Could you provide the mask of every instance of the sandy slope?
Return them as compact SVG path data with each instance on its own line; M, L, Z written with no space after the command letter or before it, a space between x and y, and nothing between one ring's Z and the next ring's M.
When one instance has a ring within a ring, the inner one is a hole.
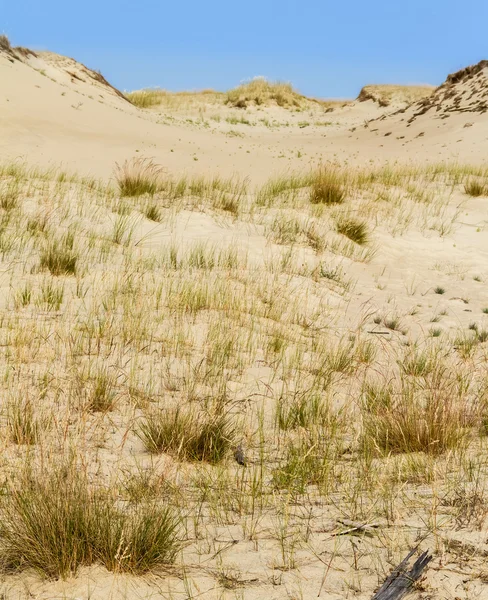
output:
M411 112L384 118L403 106L395 103L383 108L373 101L349 103L328 113L319 108L300 113L292 112L277 107L233 112L239 119L243 116L254 122L254 126L216 122L208 117L220 112L224 118L232 113L226 108L204 107L184 117L163 109L141 110L132 106L95 78L94 74L75 61L49 53L18 55L21 60L2 53L0 57L0 75L2 86L0 97L0 157L5 158L21 158L44 165L62 163L65 167L106 177L110 176L115 162L137 154L152 156L171 171L214 172L235 172L260 182L272 172L301 168L313 161L365 162L391 160L416 161L465 158L472 160L488 145L488 117L483 114L453 114L448 120L418 119L409 127L407 121ZM263 124L264 120L282 125L274 128ZM469 122L474 123L471 128L463 128Z

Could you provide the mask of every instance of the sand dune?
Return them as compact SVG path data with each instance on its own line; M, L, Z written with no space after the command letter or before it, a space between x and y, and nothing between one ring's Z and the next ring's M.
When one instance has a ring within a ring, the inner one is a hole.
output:
M2 493L0 497L0 597L10 599L154 600L159 598L253 600L371 598L380 583L413 546L433 553L435 558L411 598L487 599L488 470L486 461L488 388L488 167L487 62L453 74L437 89L368 85L356 100L328 101L305 98L288 85L274 87L259 79L230 93L143 91L125 97L100 75L69 57L12 48L0 38L0 421Z
M33 53L17 50L14 54L0 53L0 73L4 92L0 99L2 136L0 140L0 156L16 157L40 164L58 164L106 177L110 176L115 162L139 154L153 157L173 171L235 172L261 182L270 172L286 170L301 155L302 162L343 161L364 164L372 159L377 162L394 160L404 162L467 158L474 160L476 152L488 142L486 132L488 117L482 112L483 70L473 75L478 83L465 81L442 87L431 97L414 104L404 112L393 114L397 101L405 102L406 92L387 92L398 99L386 108L374 100L354 101L332 105L310 101L304 108L294 110L277 106L250 106L244 110L206 99L168 95L164 103L149 109L139 109L129 103L99 75L73 60L50 53ZM452 98L440 112L436 105L447 102L446 95Z

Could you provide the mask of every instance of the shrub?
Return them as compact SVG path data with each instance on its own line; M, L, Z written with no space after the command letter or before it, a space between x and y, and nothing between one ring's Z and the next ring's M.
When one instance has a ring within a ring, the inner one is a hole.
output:
M309 200L313 204L323 204L327 205L340 204L344 202L346 195L344 181L343 177L336 171L322 168L316 172L311 183Z
M353 217L342 216L336 223L336 227L337 231L359 245L363 245L369 242L369 234L367 224L366 222L359 220Z
M154 195L162 185L163 168L154 163L151 159L145 158L136 158L131 160L127 160L121 165L116 164L115 173L115 178L120 192L122 196L128 196L132 197L144 195L145 194Z
M220 415L215 417L203 416L191 411L177 408L175 409L164 409L158 412L151 412L146 414L137 432L147 451L154 453L165 452L171 453L180 458L192 461L204 461L214 464L222 461L235 442L235 432L227 416Z

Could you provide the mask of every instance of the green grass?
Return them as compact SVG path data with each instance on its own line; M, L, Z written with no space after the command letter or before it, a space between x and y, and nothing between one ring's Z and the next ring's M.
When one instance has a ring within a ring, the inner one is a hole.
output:
M112 490L99 490L91 487L81 466L62 462L59 466L46 468L40 472L26 472L9 487L9 492L2 500L0 512L2 519L2 553L1 562L4 568L17 570L32 569L49 578L66 578L75 574L80 566L100 563L109 570L142 574L158 566L172 564L180 547L177 536L178 520L173 510L162 504L139 503L123 508L118 506L116 496Z
M66 275L75 275L79 258L79 254L74 243L74 233L68 232L60 238L46 239L40 253L40 268L44 270L49 270L51 274L55 276Z
M470 196L475 197L479 197L487 194L487 188L485 185L474 179L468 181L465 185L465 193Z
M193 411L176 408L146 413L136 432L150 453L168 452L182 459L192 461L202 461L216 464L224 459L234 444L235 430L227 416L218 415L214 417L198 414Z
M310 186L309 199L312 204L336 205L344 202L346 198L346 194L344 178L339 172L331 169L322 168L315 172Z
M352 241L359 245L364 245L368 243L370 239L370 236L367 223L354 217L344 215L339 217L336 223L336 230L341 234L347 237Z

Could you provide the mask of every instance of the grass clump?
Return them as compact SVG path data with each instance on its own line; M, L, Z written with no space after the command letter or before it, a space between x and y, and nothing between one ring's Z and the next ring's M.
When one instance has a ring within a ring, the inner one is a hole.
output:
M479 197L487 194L487 187L483 184L476 180L472 179L465 184L465 193L470 196L475 197Z
M417 385L403 381L398 389L389 388L388 392L372 393L370 387L363 395L363 445L370 450L385 456L391 454L421 452L432 455L439 455L451 449L459 448L467 438L468 428L473 423L473 412L461 395L455 391L456 382L452 381L450 386L444 382L439 386L438 371L430 378L424 378L422 383Z
M171 453L182 459L192 461L207 462L214 464L221 462L234 444L235 431L228 417L224 415L213 416L203 416L192 411L177 409L165 409L158 412L152 412L145 415L137 433L148 451L152 453L166 452Z
M9 51L11 50L11 45L8 37L4 34L0 34L0 50Z
M115 177L121 196L135 197L147 194L154 195L160 189L162 181L163 168L158 165L151 159L142 157L130 160L126 160L122 165L116 164L115 173Z
M336 228L337 232L347 237L352 241L359 245L364 245L368 243L370 238L367 223L354 217L342 216L336 221Z
M74 236L72 232L68 232L63 237L46 241L44 246L41 251L40 258L40 268L43 270L49 270L51 274L55 276L66 275L75 275L79 255L74 245Z
M109 570L139 574L160 565L173 563L179 547L177 537L178 519L169 507L150 504L141 504L124 508L117 507L115 493L108 491L95 490L89 484L86 474L74 464L65 464L37 473L27 470L18 481L11 483L9 493L1 504L2 526L2 561L5 568L17 570L32 568L48 578L65 578L76 573L79 567L99 562Z
M281 107L300 107L303 97L294 89L290 83L268 81L268 80L262 77L257 77L227 92L225 100L226 104L239 108L245 108L250 105L255 105L259 106L264 105L275 104Z
M166 93L164 91L156 89L146 89L144 90L134 91L125 94L125 97L134 105L140 108L147 108L161 104L162 100L162 96Z
M330 205L341 204L345 201L346 193L344 183L344 179L337 171L329 169L322 168L315 173L311 183L309 199L312 204L319 204Z
M31 445L36 444L39 438L40 428L40 424L34 413L32 402L29 398L24 398L19 396L10 400L7 406L7 426L10 438L13 443L21 445Z

